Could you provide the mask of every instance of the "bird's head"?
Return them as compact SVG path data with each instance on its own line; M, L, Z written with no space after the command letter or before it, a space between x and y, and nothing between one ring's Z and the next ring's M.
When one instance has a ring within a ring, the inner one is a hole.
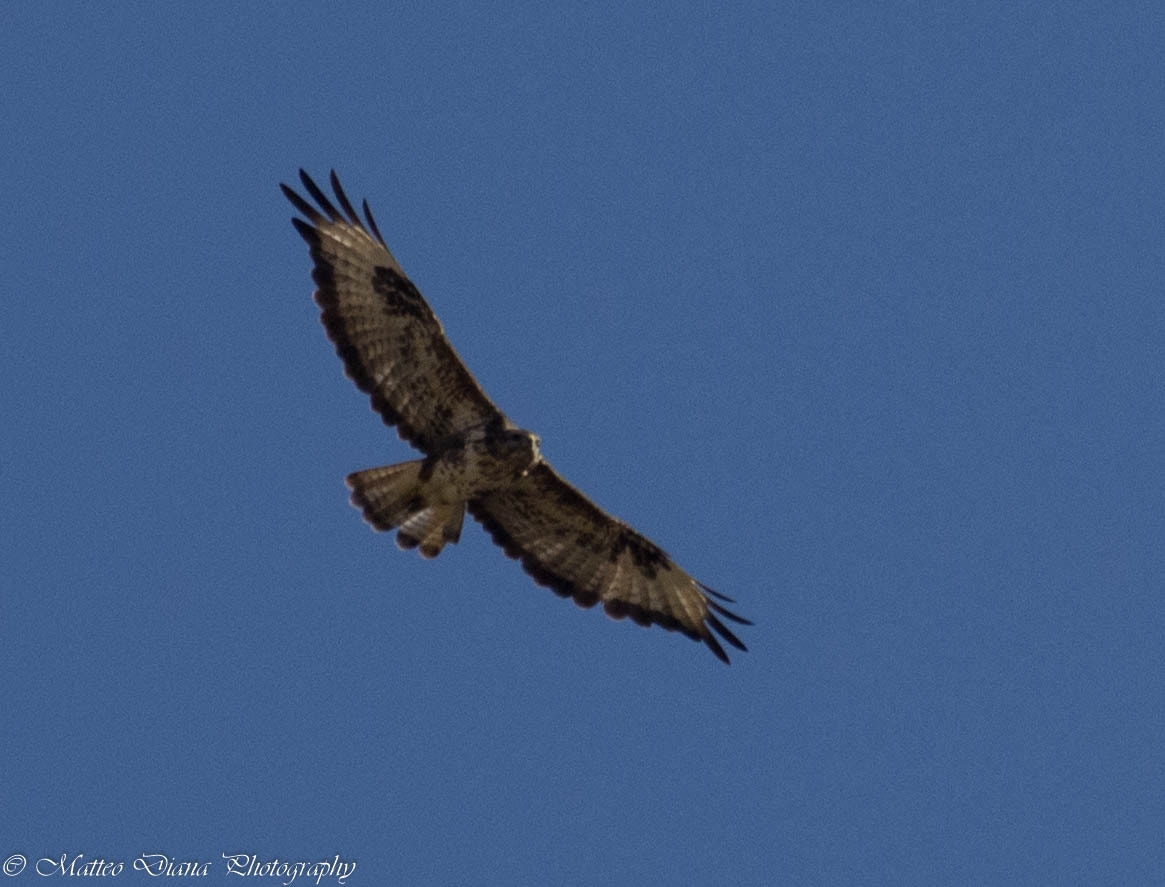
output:
M511 429L505 433L505 445L510 454L511 458L521 466L520 474L524 476L541 459L540 448L540 439L538 435L523 429Z

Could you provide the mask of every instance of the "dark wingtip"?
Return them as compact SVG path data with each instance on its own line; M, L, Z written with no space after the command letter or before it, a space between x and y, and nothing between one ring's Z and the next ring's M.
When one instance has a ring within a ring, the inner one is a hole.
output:
M297 217L291 219L293 225L305 242L312 246L318 243L320 238L316 228L311 224Z
M703 583L697 581L697 585L706 593L722 601L729 603L736 603L735 599L732 598L715 590Z
M339 181L334 169L330 171L330 183L334 193L340 205L348 219L353 225L359 228L364 228L352 206Z
M362 203L364 215L369 227L381 244L387 247L373 216L366 198Z
M723 649L723 648L712 634L709 631L702 639L711 652L726 665L731 665L731 661Z
M752 626L754 623L750 620L742 617L725 608L714 601L707 600L708 607L721 615L739 624Z
M312 222L317 224L324 219L320 212L296 192L284 183L280 183L280 188L285 197L292 203L296 210ZM301 220L293 219L293 223L297 221L303 224Z
M733 646L742 651L747 652L747 647L715 616L710 613L705 617L707 625L712 628L725 640Z
M332 221L342 221L342 217L330 200L309 175L301 168L300 175L302 184L316 202L320 208Z
M739 624L748 625L754 625L752 621L744 618L736 614L712 600L708 599L707 603L710 608L729 619ZM697 581L697 585L707 594L721 601L731 603L735 603L734 599L716 591L703 583Z

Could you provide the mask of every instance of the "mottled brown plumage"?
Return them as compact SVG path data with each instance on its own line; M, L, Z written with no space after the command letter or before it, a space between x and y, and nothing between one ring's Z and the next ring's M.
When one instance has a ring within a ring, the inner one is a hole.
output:
M331 184L339 209L301 169L300 178L315 206L284 184L282 191L305 219L291 220L309 246L322 321L351 379L370 396L374 409L426 458L351 474L352 501L377 530L398 529L397 543L431 558L459 538L465 509L484 526L495 542L539 583L587 608L601 602L609 615L680 632L707 645L724 663L729 660L716 636L741 650L747 649L719 617L750 625L720 604L731 600L686 575L660 548L627 525L605 513L558 475L539 452L537 436L516 427L490 400L451 347L436 316L388 250L365 201L362 222L332 172Z

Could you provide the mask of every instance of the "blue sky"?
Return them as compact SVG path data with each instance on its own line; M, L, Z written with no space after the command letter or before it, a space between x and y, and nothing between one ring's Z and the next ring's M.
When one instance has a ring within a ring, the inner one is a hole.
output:
M126 881L139 854L214 862L207 883L226 880L222 853L286 860L355 859L350 884L1149 884L1164 878L1165 390L1165 20L1156 4L760 4L713 11L705 5L13 4L0 31L5 308L0 347L6 389L0 433L1 735L10 765L0 787L0 856L124 859ZM515 421L538 432L554 465L603 507L639 528L756 622L729 669L686 638L584 612L535 585L472 524L460 544L428 563L365 527L342 485L348 471L413 458L347 379L316 317L308 256L277 186L303 166L322 180L334 166L352 198L368 197L386 239L487 391Z

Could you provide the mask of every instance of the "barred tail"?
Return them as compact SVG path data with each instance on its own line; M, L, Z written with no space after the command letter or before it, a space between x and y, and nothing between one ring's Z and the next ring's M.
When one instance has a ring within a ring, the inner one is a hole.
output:
M425 505L423 483L420 476L423 459L409 462L365 470L348 475L347 484L352 490L351 500L353 505L361 510L366 521L376 530L383 531L398 527L397 544L403 549L420 547L420 553L427 558L437 557L446 543L459 541L464 513L464 503Z

